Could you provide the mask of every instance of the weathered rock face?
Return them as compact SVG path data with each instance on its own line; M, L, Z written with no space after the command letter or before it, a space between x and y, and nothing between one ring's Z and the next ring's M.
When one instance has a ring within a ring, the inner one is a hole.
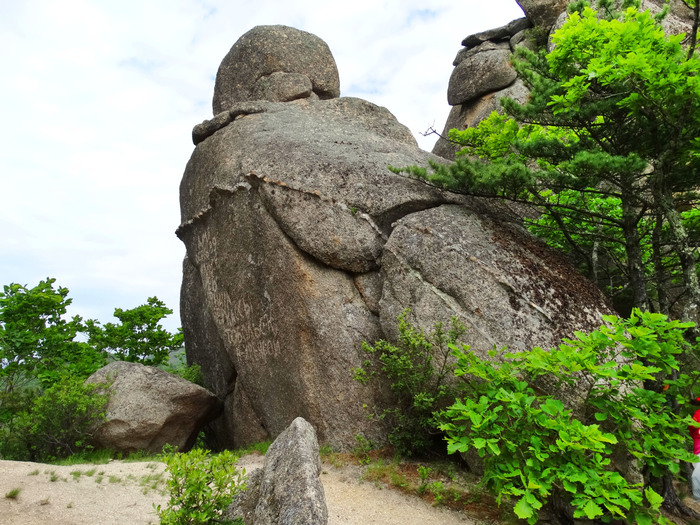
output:
M302 418L296 418L286 430L279 435L268 450L263 468L249 477L248 488L227 511L225 518L232 520L240 516L247 525L325 525L328 520L328 514L323 486L320 479L321 465L317 438L313 427Z
M507 87L516 80L517 74L510 64L510 48L498 48L494 49L486 49L472 55L460 61L454 70L449 82L448 93L448 103L452 106L466 102L483 95Z
M426 330L455 314L468 326L471 345L487 351L494 344L514 347L551 346L574 329L589 330L599 324L600 314L608 311L600 294L550 251L514 225L499 227L497 217L506 210L439 191L414 179L392 173L387 166L424 165L439 158L419 149L410 133L385 109L355 98L305 99L283 103L263 100L236 104L194 130L197 146L189 162L180 187L182 223L177 233L187 247L181 299L181 314L189 362L201 364L209 387L224 401L224 413L214 425L219 446L238 446L278 435L299 415L314 425L321 442L351 449L358 433L378 442L385 436L377 423L368 421L362 405L383 404L387 394L381 387L361 385L351 379L351 371L365 360L360 343L394 336L397 315L406 307L414 307L413 320Z
M230 109L235 103L253 100L287 101L314 96L323 99L339 97L339 80L336 64L326 43L314 35L286 26L278 26L257 26L241 37L234 45L221 63L217 75L213 103L214 115Z
M516 1L532 24L549 30L573 0L516 0ZM670 33L688 32L689 27L688 22L692 21L692 10L681 0L670 0L670 11L663 25ZM641 0L641 10L650 9L653 13L657 13L666 5L666 0ZM620 8L622 0L615 0L614 7ZM678 24L686 26L681 28Z
M448 116L442 136L446 137L451 129L464 129L475 126L495 111L501 111L501 105L500 100L505 97L514 99L520 103L526 103L529 91L522 81L518 79L506 88L492 92L464 103L453 106ZM453 160L461 147L446 140L439 138L432 153Z
M239 118L198 144L181 183L182 226L177 232L188 247L181 305L188 358L202 365L212 390L227 401L223 424L233 445L280 433L299 414L313 423L324 440L352 445L358 431L372 433L363 408L369 392L350 378L350 370L363 362L361 343L382 337L376 313L380 284L375 277L393 221L408 213L460 199L388 171L387 166L423 163L431 156L419 150L409 132L384 109L357 99L335 99L327 101L300 101L284 104L265 103L266 111ZM217 360L227 364L210 364L212 352L227 358ZM216 327L215 336L200 336Z
M165 444L170 444L180 450L187 450L193 445L197 435L207 422L215 418L219 413L221 408L217 397L203 388L182 378L156 368L128 362L114 362L100 369L87 379L85 383L104 383L108 384L109 400L106 413L107 421L98 428L94 438L100 447L125 452L143 450L155 453L160 452Z
M407 305L411 306L413 320L428 330L430 320L451 318L454 314L466 324L467 330L464 339L484 358L493 347L505 345L514 350L526 350L536 345L548 347L563 337L568 337L582 326L592 327L600 324L601 304L600 292L578 274L557 254L513 224L494 218L496 210L487 210L483 203L473 202L471 206L445 205L409 215L398 221L384 250L382 269L384 276L383 293L380 305L382 329L392 340L398 337L396 318Z

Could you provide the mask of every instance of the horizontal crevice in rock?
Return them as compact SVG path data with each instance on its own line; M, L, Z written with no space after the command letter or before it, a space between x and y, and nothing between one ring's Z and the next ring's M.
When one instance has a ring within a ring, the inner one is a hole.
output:
M218 113L214 118L204 121L193 128L192 134L192 138L194 145L198 145L217 131L225 127L239 117L254 114L265 112L269 107L266 102L253 101L251 102L243 102L235 104L231 109Z
M248 191L252 188L248 183L244 182L231 186L213 186L210 191L209 196L209 204L204 208L195 216L183 223L176 229L175 233L184 243L184 238L188 230L196 223L205 219L213 211L214 203L218 197L228 194L232 194L238 191Z

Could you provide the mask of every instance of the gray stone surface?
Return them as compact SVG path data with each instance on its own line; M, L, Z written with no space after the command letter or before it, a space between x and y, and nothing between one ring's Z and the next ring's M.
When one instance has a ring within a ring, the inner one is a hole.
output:
M397 223L385 247L382 265L384 279L380 313L383 332L394 340L397 336L396 318L408 304L412 309L411 319L426 331L437 321L448 321L454 314L467 326L464 340L483 357L494 347L508 346L511 350L525 350L535 346L550 348L577 330L589 331L601 325L601 315L611 313L596 286L576 272L556 253L542 242L514 224L494 219L507 211L482 203L470 209L464 206L446 205L406 216Z
M466 47L461 49L458 53L453 62L453 66L459 65L462 61L479 53L487 51L504 50L510 52L511 49L508 40L496 42L487 41L473 47Z
M340 94L338 73L335 61L326 43L314 35L291 27L276 25L255 27L242 36L233 46L222 62L217 73L213 102L214 116L230 108L236 103L260 98L272 101L284 101L314 94L322 99L336 98Z
M312 83L308 76L298 73L287 73L279 71L256 80L252 97L257 100L268 100L274 102L285 102L301 98L306 98L314 96Z
M688 7L680 0L671 0L670 4L671 10L661 24L667 34L677 34L681 33L690 34L692 27L693 14L692 9ZM658 13L664 8L665 0L642 0L641 5L642 10L648 9L654 14Z
M521 80L516 80L513 84L502 90L484 95L467 103L455 106L451 110L441 136L437 141L433 149L433 153L447 159L453 160L461 147L451 142L447 139L450 129L457 129L461 130L476 126L494 111L503 112L500 102L502 98L511 98L521 103L525 103L529 94L529 90L525 86Z
M264 102L257 102L245 102L233 104L231 109L220 112L212 119L204 121L193 128L192 135L193 144L197 145L220 129L226 126L236 118L262 112L266 110L267 106Z
M505 88L516 80L517 75L511 64L511 54L509 49L496 49L475 54L463 60L455 67L449 81L447 96L448 103L453 106L467 102L485 94Z
M106 422L100 425L93 438L99 447L123 452L143 450L153 453L161 452L163 446L168 443L180 450L187 450L193 445L198 433L206 423L218 415L220 411L220 403L214 395L205 389L184 379L159 369L129 362L114 362L98 370L87 379L86 383L108 383L109 400L106 412Z
M325 525L328 520L328 514L323 486L320 479L321 465L317 438L313 427L299 416L275 440L267 451L263 468L255 471L248 481L248 488L225 513L227 519L242 518L247 525Z

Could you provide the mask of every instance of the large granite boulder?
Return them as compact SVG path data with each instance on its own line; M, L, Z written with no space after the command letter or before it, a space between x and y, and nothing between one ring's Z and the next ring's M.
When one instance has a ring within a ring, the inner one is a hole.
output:
M343 98L324 101L304 100L287 103L261 103L265 111L239 117L197 145L181 183L182 226L177 231L187 248L181 305L181 314L189 361L201 364L210 388L226 402L220 433L237 445L278 434L299 414L314 424L322 440L351 445L360 430L379 440L377 431L372 432L362 405L369 399L365 387L351 380L350 369L360 366L364 358L360 343L383 337L376 313L382 283L375 277L393 222L405 214L461 199L405 177L392 174L386 166L424 164L431 155L421 151L408 131L385 109L358 99Z
M526 234L515 224L499 220L495 211L476 201L471 206L445 205L409 215L398 221L384 250L382 264L383 292L379 307L383 332L392 340L399 338L395 319L408 304L412 310L409 319L428 331L433 320L448 319L455 314L466 326L465 341L484 358L493 347L507 346L514 351L526 350L536 345L548 347L582 327L595 327L601 323L601 294L586 278L575 272L567 262L538 239Z
M516 225L507 224L506 209L438 190L416 179L393 173L388 166L422 165L442 159L419 149L409 131L386 109L356 98L316 99L312 97L285 102L262 100L234 104L211 120L198 125L194 137L197 143L180 186L182 221L177 233L186 246L180 311L189 362L201 364L207 385L224 403L223 416L212 424L218 446L235 447L279 435L298 415L312 423L321 442L352 449L357 434L379 443L385 436L381 423L368 420L364 406L387 403L387 385L361 385L352 379L351 370L364 362L361 342L394 337L397 314L405 307L414 307L413 321L426 329L455 315L469 326L470 343L486 352L493 344L513 347L550 346L575 329L588 330L598 326L601 313L609 313L601 294L555 254Z
M238 496L232 505L226 512L224 518L231 520L241 517L247 525L325 525L328 520L328 513L323 486L320 479L321 469L318 441L313 427L299 416L275 440L267 451L263 468L248 474L247 490Z
M97 371L87 379L86 383L105 384L109 399L106 411L106 421L98 427L93 438L98 447L122 452L147 451L153 453L159 453L167 443L182 451L191 448L200 430L219 414L221 407L217 397L202 387L182 378L156 368L128 362L113 362Z

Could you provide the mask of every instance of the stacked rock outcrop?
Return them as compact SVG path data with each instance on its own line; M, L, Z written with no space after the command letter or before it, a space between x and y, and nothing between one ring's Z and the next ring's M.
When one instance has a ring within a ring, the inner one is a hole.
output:
M314 428L300 416L276 438L266 453L263 468L248 472L247 489L238 495L232 505L227 509L223 518L233 521L240 518L248 525L325 525L328 521L328 513L324 489L321 479L321 463L317 438Z
M511 62L511 54L517 45L527 45L526 30L533 26L527 18L521 18L505 26L469 36L462 41L463 48L458 53L453 63L455 67L449 81L447 96L448 102L452 107L443 131L432 152L444 158L454 159L458 147L447 140L449 129L462 129L475 126L492 112L500 109L500 99L506 96L524 103L529 91L518 78Z
M535 42L533 35L549 35L563 24L567 16L566 9L571 0L516 0L526 16L501 27L468 36L462 41L463 48L459 51L453 63L455 67L449 81L447 99L452 108L443 130L432 151L437 155L452 160L460 148L448 140L449 130L454 129L461 130L475 126L493 112L501 110L500 100L505 97L513 99L520 103L526 103L529 92L512 67L512 53L521 45L534 49L544 42ZM670 34L689 33L692 29L692 10L681 0L672 0L671 10L662 23L665 31ZM665 0L641 0L641 10L649 9L655 15L665 7Z
M410 132L386 109L356 98L323 98L320 92L297 89L256 89L260 78L291 74L290 83L301 87L335 69L331 54L321 53L275 72L266 67L305 49L323 49L319 38L286 26L258 27L245 34L245 45L235 44L220 70L235 71L235 63L260 64L261 72L247 71L247 76L220 74L217 79L214 118L197 126L193 135L196 145L179 187L182 221L177 233L186 246L180 311L189 362L201 365L208 386L224 403L223 415L213 423L213 434L220 447L237 447L277 436L299 415L314 426L320 442L343 448L356 447L356 434L379 443L386 436L379 422L368 420L365 406L386 404L386 385L362 385L352 379L352 369L363 364L362 342L396 338L397 315L406 307L412 308L410 321L427 330L455 315L467 326L465 341L484 356L495 344L521 350L535 345L550 347L575 330L589 330L600 325L600 315L609 311L600 292L550 249L515 224L504 221L507 210L489 203L443 192L420 181L390 172L389 166L425 165L443 159L419 149ZM284 102L278 94L294 91L299 95ZM264 60L250 58L262 53Z

